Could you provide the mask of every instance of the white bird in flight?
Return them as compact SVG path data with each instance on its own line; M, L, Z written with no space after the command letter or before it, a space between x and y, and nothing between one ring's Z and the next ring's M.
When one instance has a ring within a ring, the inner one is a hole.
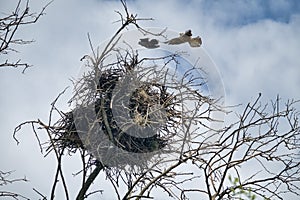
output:
M192 34L191 30L187 30L185 33L181 33L179 34L180 36L176 38L174 38L164 43L171 45L175 45L184 43L188 42L191 47L200 47L202 43L202 41L200 37L199 36L192 38Z

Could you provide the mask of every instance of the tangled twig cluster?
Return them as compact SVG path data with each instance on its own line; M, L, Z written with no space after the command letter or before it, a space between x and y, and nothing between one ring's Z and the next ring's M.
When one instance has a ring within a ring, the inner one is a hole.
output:
M61 166L62 158L66 151L73 153L79 151L82 159L82 172L83 181L76 199L83 199L92 194L87 192L99 173L103 171L113 187L118 199L128 199L155 198L154 190L160 190L173 199L188 199L192 194L196 194L197 198L206 197L211 200L240 198L244 195L252 199L257 196L267 199L276 198L281 199L285 193L299 195L299 129L299 112L294 109L295 101L290 101L281 109L279 96L271 105L261 105L259 96L254 103L249 103L236 122L229 125L215 128L211 123L220 122L219 118L215 118L214 112L225 112L217 99L205 94L201 89L205 88L206 82L201 75L199 66L182 64L182 52L168 53L164 52L163 56L141 56L138 51L122 38L122 30L132 23L143 34L149 34L159 37L164 31L157 34L143 29L137 24L138 18L128 13L126 2L121 0L126 13L124 17L120 12L122 26L101 50L95 51L89 39L94 54L82 57L84 72L74 82L74 94L70 101L73 109L65 113L56 108L55 104L62 92L52 104L48 123L44 123L39 120L24 122L17 127L14 134L25 124L31 124L41 146L42 146L35 128L36 124L47 132L50 140L47 144L48 153L54 151L58 164L50 199L54 199L58 180L62 180L66 199L70 199L66 183ZM154 46L142 45L146 42L158 44L156 39L135 38L137 44L149 49ZM52 124L52 114L56 111L61 118ZM241 170L245 170L249 173L245 177ZM180 39L180 45L187 42ZM191 36L187 31L184 37ZM279 124L284 127L283 131L279 128ZM125 193L122 186L126 188ZM276 165L277 169L272 169Z
M73 101L77 102L74 110L65 114L55 125L53 131L56 143L58 147L67 147L72 151L77 148L88 149L92 148L100 149L97 147L93 146L92 142L86 140L92 137L98 141L93 144L98 146L102 143L97 138L97 134L104 134L116 148L120 148L128 152L139 153L146 153L161 149L166 146L167 142L175 133L169 134L169 129L174 126L180 116L180 112L176 106L175 96L171 95L166 86L153 81L157 79L160 74L152 72L153 79L145 81L141 80L142 74L149 73L150 68L146 70L139 67L139 63L135 60L131 60L130 64L122 65L122 62L118 63L116 68L112 67L100 69L100 75L95 79L96 74L92 73L85 75L83 79L77 83L77 87L84 88L84 96L74 96ZM139 85L130 92L123 89L132 86L133 82ZM148 135L142 136L144 131L148 131ZM128 134L127 131L134 132L134 134ZM126 87L118 88L127 83ZM117 114L118 120L113 116ZM121 122L126 120L126 124ZM99 124L96 127L95 123Z

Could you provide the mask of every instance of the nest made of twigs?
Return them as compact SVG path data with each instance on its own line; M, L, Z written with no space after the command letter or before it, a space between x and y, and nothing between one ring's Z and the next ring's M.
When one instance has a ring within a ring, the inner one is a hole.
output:
M167 145L169 136L162 135L163 132L167 134L168 128L167 123L176 112L175 108L173 104L174 99L171 94L167 92L167 88L163 85L151 82L144 82L130 94L129 101L126 111L130 122L129 126L140 127L136 130L135 135L129 134L124 129L124 127L119 127L112 111L113 92L119 80L125 76L126 71L117 69L110 69L101 73L97 80L96 89L96 94L93 102L89 102L89 105L84 105L76 107L72 111L65 114L63 118L58 121L60 129L56 133L56 142L60 147L64 146L75 152L79 148L89 150L91 141L83 140L82 134L88 135L88 131L78 130L78 127L86 126L88 130L95 120L94 115L96 119L99 129L96 134L105 134L109 139L113 145L128 152L137 153L147 153L159 150ZM164 116L155 116L152 111L158 104L164 111ZM150 132L150 136L146 137L140 136L138 132L142 132L146 128ZM88 113L95 113L93 114L86 114Z

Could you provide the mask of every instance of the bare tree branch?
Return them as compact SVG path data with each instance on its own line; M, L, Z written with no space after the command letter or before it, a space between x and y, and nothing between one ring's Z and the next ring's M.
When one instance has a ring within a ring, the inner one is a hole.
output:
M45 9L50 5L51 1L45 5L39 13L31 13L30 11L29 0L28 0L22 5L24 1L19 0L14 11L10 14L5 15L0 18L0 56L3 57L3 56L13 52L18 52L14 46L20 45L24 45L29 44L33 42L33 40L25 40L21 38L15 38L16 34L21 26L29 25L30 24L34 24L38 21L41 16L45 14ZM8 60L3 61L5 62L0 63L0 68L9 67L13 67L15 68L22 67L23 69L22 73L24 73L26 69L30 67L31 65L27 63L23 63L19 60L12 62Z
M184 71L179 71L181 52L160 56L141 56L137 50L122 40L122 33L129 25L146 34L163 36L164 31L157 33L149 33L137 23L144 19L130 13L125 0L121 0L125 14L117 11L120 17L121 26L102 49L93 47L90 35L88 38L93 56L86 55L81 59L88 70L78 80L74 80L74 94L70 101L73 105L72 111L66 113L59 110L55 105L63 91L51 105L48 122L44 123L39 120L24 122L15 129L14 137L24 124L31 124L37 138L35 126L47 132L49 140L46 144L46 155L54 151L58 165L52 189L51 199L54 199L58 180L62 180L66 198L69 199L68 192L61 165L63 156L80 153L82 169L77 174L83 175L80 189L76 199L84 199L98 190L89 192L90 187L100 173L104 173L106 177L105 181L112 185L117 199L153 199L158 191L174 199L188 199L190 194L200 195L210 200L247 198L252 199L259 197L265 199L283 199L286 193L300 196L300 157L299 153L300 143L299 111L295 109L297 101L289 101L283 106L279 97L269 104L261 104L260 95L253 103L249 103L233 122L226 127L212 128L210 123L221 121L212 115L216 112L226 112L217 99L205 95L199 90L205 83L204 79L195 75L198 68L193 66ZM150 137L135 137L142 135L146 129L152 133ZM60 117L57 121L53 120L54 112ZM128 130L134 130L135 135L130 135ZM120 48L119 43L125 44Z

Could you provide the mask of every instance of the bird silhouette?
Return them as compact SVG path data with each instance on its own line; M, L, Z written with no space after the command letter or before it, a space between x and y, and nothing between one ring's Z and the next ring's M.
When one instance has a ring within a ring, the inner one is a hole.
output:
M192 35L192 31L190 30L188 30L184 33L180 33L179 35L181 36L172 39L166 42L165 43L165 44L172 45L176 45L188 42L191 47L200 47L202 43L202 41L200 37L198 36L193 38L191 37Z
M137 43L140 44L142 46L143 46L150 49L157 48L159 47L158 42L159 44L159 41L155 39L148 40L150 39L148 38L143 38Z

